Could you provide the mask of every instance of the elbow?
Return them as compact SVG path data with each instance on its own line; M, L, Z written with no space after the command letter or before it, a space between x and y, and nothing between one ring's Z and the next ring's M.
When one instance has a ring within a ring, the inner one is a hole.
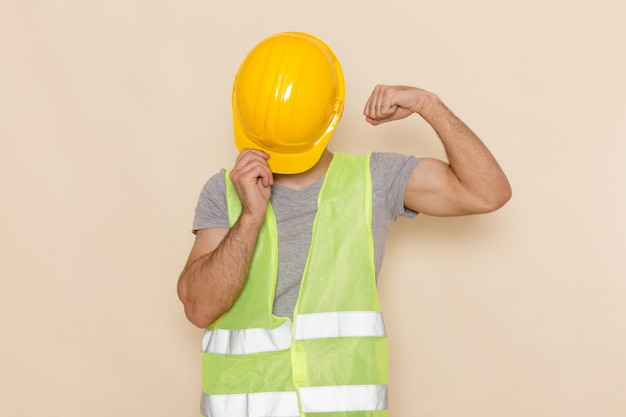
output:
M510 183L505 179L498 192L495 207L496 210L504 206L512 197L512 189Z
M186 287L182 281L179 281L178 288L178 296L184 307L184 313L188 321L199 328L205 328L211 325L219 316L219 314L215 314L207 310L205 303L200 303L192 298L189 294Z
M207 328L217 320L221 314L218 314L211 310L205 305L183 297L180 297L184 307L184 313L188 321L199 328Z
M482 212L485 213L493 212L501 208L511 199L512 195L512 190L510 184L506 180L502 185L498 187L485 199Z
M198 310L198 309L191 306L185 305L185 315L189 322L199 328L206 328L210 326L218 318L214 316Z
M179 292L179 296L184 308L184 313L188 321L199 328L207 328L217 320L221 314L216 312L207 305L207 303L201 302L187 296L183 293Z

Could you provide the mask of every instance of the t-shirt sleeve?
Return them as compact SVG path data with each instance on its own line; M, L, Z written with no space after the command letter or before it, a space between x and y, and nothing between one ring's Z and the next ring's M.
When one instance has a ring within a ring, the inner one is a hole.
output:
M404 206L404 196L410 176L420 159L414 156L406 155L390 152L373 152L370 161L370 165L372 180L374 206L383 207L387 210L387 215L394 221L400 216L411 218L416 217L418 213Z
M225 171L224 169L210 178L205 184L200 194L197 205L195 209L195 214L193 224L193 232L195 233L197 230L211 228L230 228L228 220L226 198Z

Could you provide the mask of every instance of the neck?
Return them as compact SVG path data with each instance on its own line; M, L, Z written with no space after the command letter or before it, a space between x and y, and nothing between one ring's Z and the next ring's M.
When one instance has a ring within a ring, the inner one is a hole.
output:
M310 169L304 172L296 174L274 174L274 183L284 187L296 190L301 190L312 184L325 174L333 158L333 154L327 149L325 149L318 162Z

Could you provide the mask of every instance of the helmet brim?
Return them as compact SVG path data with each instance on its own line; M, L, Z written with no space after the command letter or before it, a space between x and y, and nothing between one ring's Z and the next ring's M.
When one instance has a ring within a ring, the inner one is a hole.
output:
M297 153L288 153L280 152L261 146L257 143L248 137L242 125L236 117L234 119L234 139L236 147L240 152L245 149L255 149L263 151L269 155L268 164L272 172L278 174L296 174L308 171L318 162L327 146L330 139L342 114L337 114L335 118L331 123L326 131L314 145L308 150Z

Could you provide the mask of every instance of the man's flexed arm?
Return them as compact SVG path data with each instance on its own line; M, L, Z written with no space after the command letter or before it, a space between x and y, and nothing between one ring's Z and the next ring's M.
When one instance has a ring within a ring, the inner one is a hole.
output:
M364 109L365 120L374 125L405 118L416 112L432 126L443 143L449 163L430 158L423 158L412 173L405 195L405 205L413 210L437 216L447 216L484 213L496 210L510 199L511 189L507 178L492 154L477 136L458 118L450 111L436 95L424 90L412 87L379 85L375 87Z
M196 238L185 267L180 276L178 283L178 294L184 306L186 315L190 322L199 327L207 327L228 310L238 297L245 283L254 251L259 231L264 220L273 181L273 177L266 161L268 157L265 153L253 150L244 150L240 154L231 173L230 178L242 203L242 214L231 229L205 229L197 231Z

